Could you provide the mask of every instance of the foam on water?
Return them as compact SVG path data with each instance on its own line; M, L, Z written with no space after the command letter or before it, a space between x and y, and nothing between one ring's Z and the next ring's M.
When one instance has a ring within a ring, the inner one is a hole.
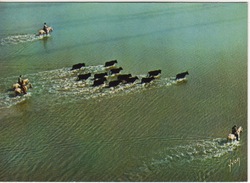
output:
M134 169L129 172L124 173L125 179L129 181L132 180L143 180L151 173L155 174L163 169L167 169L173 167L178 164L185 165L194 161L198 161L201 162L210 159L214 158L218 158L234 150L239 146L240 146L240 142L236 141L232 142L226 142L226 139L220 138L208 140L198 140L190 144L184 145L180 145L173 147L165 147L161 152L155 152L155 157L151 158L142 161L142 165Z
M22 43L35 41L36 40L41 39L41 37L34 34L20 34L16 35L12 35L5 37L1 39L0 44L4 46L5 45L10 45Z
M16 96L15 98L14 94L0 95L0 109L3 108L8 108L18 104L26 100L31 96L31 92L29 92L25 95L21 96Z
M92 86L93 82L93 76L95 73L99 73L106 72L104 65L98 65L96 66L90 66L82 68L79 70L75 70L71 71L70 68L63 68L49 71L45 71L37 73L25 75L33 85L33 88L28 90L32 95L40 98L45 100L48 95L52 96L53 94L52 100L58 101L59 98L60 102L61 103L65 102L69 103L72 102L76 102L80 100L85 100L97 98L100 99L104 97L110 97L117 96L126 95L130 93L137 93L141 92L141 91L164 86L168 86L176 82L169 78L165 78L155 79L152 83L148 84L139 84L141 78L147 75L138 75L139 80L132 84L121 84L116 87L107 88L107 85L95 87ZM3 79L2 83L5 83L4 88L5 88L4 92L0 93L0 99L1 103L0 108L10 107L19 103L28 98L29 97L14 97L13 92L10 88L11 85L15 83L17 76ZM90 78L85 81L77 81L77 74L89 73L93 74ZM107 80L115 80L117 76L109 76ZM60 100L61 99L68 99L66 100Z

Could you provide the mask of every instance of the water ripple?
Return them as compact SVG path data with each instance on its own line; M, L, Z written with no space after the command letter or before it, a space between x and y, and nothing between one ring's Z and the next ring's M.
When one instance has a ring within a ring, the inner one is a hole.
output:
M12 45L21 43L30 42L40 39L42 38L38 36L37 36L34 34L19 34L17 35L12 35L5 37L0 40L0 43L2 46L7 45Z
M185 165L189 164L194 161L204 162L209 159L218 158L236 149L241 144L237 141L230 143L232 142L226 142L226 140L221 138L216 138L216 139L196 141L190 144L184 145L180 145L173 147L165 147L162 151L154 153L157 154L150 160L143 160L142 165L137 168L132 170L129 172L124 173L124 179L131 181L135 180L139 180L141 181L145 180L148 175L153 173L155 174L159 173L164 169L173 168L178 165Z

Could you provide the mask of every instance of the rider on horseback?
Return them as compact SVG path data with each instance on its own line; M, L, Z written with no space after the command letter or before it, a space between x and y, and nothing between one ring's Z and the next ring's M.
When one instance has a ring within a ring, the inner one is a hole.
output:
M232 128L232 135L233 133L236 137L237 142L238 140L237 126L235 124Z
M23 82L21 74L18 78L18 84L21 85L22 85Z
M47 27L46 23L44 23L43 29L46 33L47 35L48 33L48 25Z
M22 81L21 88L22 92L25 94L27 94L27 90L25 85L24 82L25 81Z
M24 94L28 93L27 92L27 89L26 91L24 80L23 81L21 74L18 78L18 84L19 84L21 89Z

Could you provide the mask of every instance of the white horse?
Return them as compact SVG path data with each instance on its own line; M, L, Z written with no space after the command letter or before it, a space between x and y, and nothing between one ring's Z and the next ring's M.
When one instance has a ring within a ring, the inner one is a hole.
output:
M15 83L15 85L14 83L12 87L14 91L16 88L20 88L21 87L19 83Z
M31 88L32 88L32 84L28 82L30 81L28 79L24 79L23 82L23 90L21 89L21 85L18 83L13 84L13 89L15 93L16 96L22 94L26 94L28 89Z
M29 88L32 88L32 84L28 82L30 81L28 79L24 79L23 81L23 85L29 85ZM16 88L20 88L21 87L19 83L15 83L15 85L14 83L12 87L14 91Z
M28 79L24 79L23 81L23 85L29 85L29 88L32 88L32 85L30 84ZM15 83L15 85L14 83L12 87L14 91L16 88L20 88L21 87L19 83Z
M38 35L46 35L46 33L42 28L40 31L39 29ZM53 31L53 28L52 27L48 27L47 30L48 34Z
M233 134L229 134L227 138L228 141L232 141L236 140L236 136ZM238 134L238 140L240 140L240 133L243 132L243 128L241 126L237 129L236 133Z
M15 96L22 94L26 94L28 89L28 86L23 86L23 91L21 88L17 88L14 90L15 94Z
M28 79L23 79L23 84L26 85L30 84Z

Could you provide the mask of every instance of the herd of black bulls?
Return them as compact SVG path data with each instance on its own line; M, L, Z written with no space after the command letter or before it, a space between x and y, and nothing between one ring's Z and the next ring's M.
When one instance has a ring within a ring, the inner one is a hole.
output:
M120 71L124 69L121 67L116 67L117 61L118 60L114 60L106 62L105 62L104 66L107 72L94 74L93 83L92 87L93 86L98 86L103 85L106 81L107 83L107 77L110 76L116 76L116 80L112 80L108 82L108 87L113 87L117 86L121 83L125 84L132 83L139 79L137 76L133 76L133 78L131 74L120 74ZM140 84L147 83L149 83L155 79L159 78L160 74L161 74L161 70L153 70L155 71L150 71L148 72L146 77L141 79L141 80ZM85 74L80 74L76 77L78 81L83 80L87 80L90 76L91 78L91 73L87 73ZM177 80L183 79L189 74L188 71L176 75L175 80L179 81ZM80 63L72 66L72 70L81 69L79 68L85 67L85 63Z

